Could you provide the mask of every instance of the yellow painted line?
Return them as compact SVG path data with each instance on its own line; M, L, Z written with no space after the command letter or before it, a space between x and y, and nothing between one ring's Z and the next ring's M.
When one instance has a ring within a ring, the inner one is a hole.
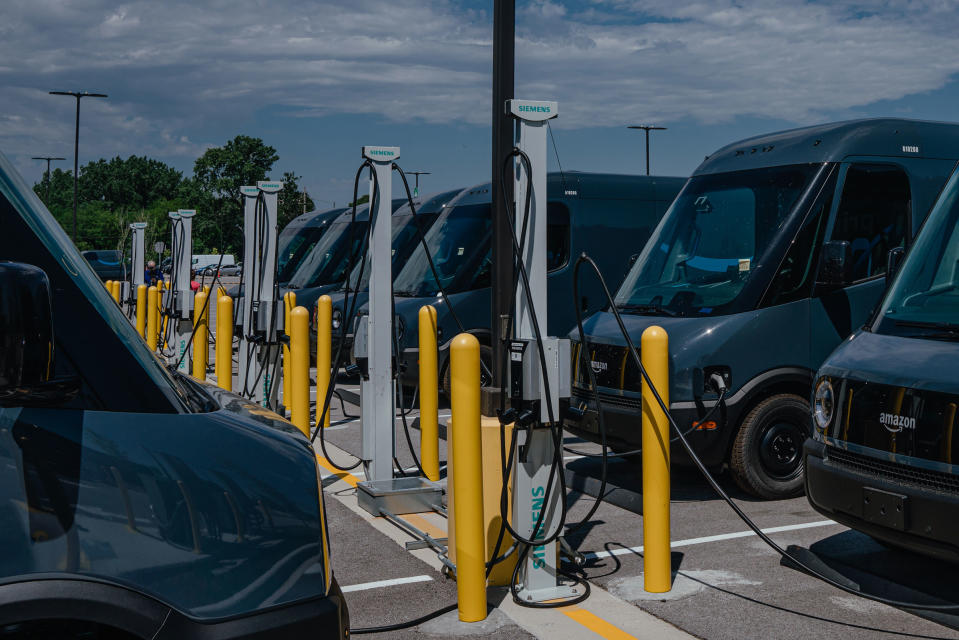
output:
M428 521L426 518L418 514L404 514L401 517L431 537L437 539L447 537L447 532Z
M343 481L355 488L359 480L355 476L348 472L342 471L333 466L326 458L318 454L317 453L316 457L319 464Z
M612 640L637 640L634 636L629 634L589 611L574 605L558 609L566 616L600 636Z

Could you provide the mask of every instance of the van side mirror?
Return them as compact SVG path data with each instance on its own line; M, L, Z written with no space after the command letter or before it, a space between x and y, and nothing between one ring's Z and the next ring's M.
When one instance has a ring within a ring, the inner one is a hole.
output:
M58 403L71 399L79 390L79 379L57 380L53 378L54 343L50 285L46 274L39 268L26 264L11 262L0 262L0 407Z
M627 270L631 269L634 266L638 259L639 255L638 253L631 255L628 261L628 266Z
M897 247L892 249L888 252L886 274L885 273L886 287L888 288L899 269L905 255L905 249L902 247Z
M844 286L852 280L852 253L851 244L847 241L827 241L823 246L819 272L818 284L837 286Z

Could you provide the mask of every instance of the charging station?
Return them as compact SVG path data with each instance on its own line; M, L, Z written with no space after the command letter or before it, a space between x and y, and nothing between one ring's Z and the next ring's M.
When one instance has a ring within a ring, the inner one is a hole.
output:
M174 350L172 357L178 365L177 370L188 375L191 370L191 360L187 350L192 332L191 312L193 311L193 293L191 287L192 237L192 220L197 211L182 209L175 212L170 212L169 216L172 222L171 229L171 287L166 293L165 308L172 331L172 343Z
M366 361L366 372L361 379L362 458L368 480L357 484L359 504L375 515L429 511L441 500L442 490L427 479L418 477L394 478L395 424L396 406L394 376L395 358L393 336L391 227L392 177L393 163L401 156L399 147L363 146L361 155L370 167L370 237L368 250L370 275L369 284L369 313L359 322L354 343L354 353L358 362Z
M280 334L284 331L283 321L284 317L276 291L277 221L278 194L284 183L275 181L258 181L256 186L242 186L244 218L244 280L239 319L239 387L244 395L267 407L278 407L279 379Z
M557 514L564 498L558 478L553 478L549 492L550 476L556 473L554 462L557 455L554 430L560 428L560 399L570 397L570 344L568 339L537 335L537 327L547 327L547 202L546 197L547 121L558 116L558 103L545 101L507 100L504 109L515 119L514 202L514 232L520 249L517 259L525 269L528 281L520 278L517 285L512 339L509 344L508 395L516 428L515 471L513 477L513 528L527 539L544 540L554 536ZM573 586L562 583L558 571L557 540L531 547L518 571L518 597L528 603L575 597L578 593Z
M135 302L137 295L139 285L145 284L145 230L147 227L147 222L136 222L129 225L131 232L131 251L132 257L131 261L132 277L129 279L131 290L122 297L131 302Z

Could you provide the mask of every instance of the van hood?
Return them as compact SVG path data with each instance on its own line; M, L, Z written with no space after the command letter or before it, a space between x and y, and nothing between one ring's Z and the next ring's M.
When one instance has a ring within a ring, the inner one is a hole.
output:
M850 336L830 355L819 370L819 376L829 376L848 379L871 381L890 386L947 393L955 393L957 389L956 364L959 359L959 343L936 340L883 335L860 330Z

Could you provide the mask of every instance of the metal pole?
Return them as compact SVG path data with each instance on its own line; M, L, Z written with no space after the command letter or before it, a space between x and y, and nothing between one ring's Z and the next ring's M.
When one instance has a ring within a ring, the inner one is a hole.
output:
M107 94L92 93L86 92L54 91L50 91L50 95L67 95L75 97L76 101L75 134L74 163L73 224L73 235L72 239L75 245L77 241L77 219L78 197L78 154L79 134L80 102L82 97L98 97L107 98Z
M492 127L491 197L492 201L492 259L491 280L492 284L490 325L492 334L492 386L496 394L504 387L502 364L505 353L504 340L508 339L510 329L503 320L509 315L512 301L513 261L511 231L504 202L512 199L512 180L503 181L503 163L513 144L513 124L505 109L506 101L514 97L515 5L515 0L494 0L493 48Z
M650 175L650 131L655 130L665 130L668 128L664 127L651 125L631 125L627 127L633 129L641 129L645 131L645 144L646 166L646 176Z
M47 183L46 190L46 203L49 207L49 202L51 182L51 172L50 174L51 161L58 160L63 160L66 158L60 157L40 156L42 157L31 157L35 160L46 160L46 170L45 174Z
M74 184L73 193L73 234L72 238L75 245L77 242L77 228L78 224L77 220L78 198L78 154L79 132L80 102L80 95L76 95L75 139L74 160L74 171L73 180Z

